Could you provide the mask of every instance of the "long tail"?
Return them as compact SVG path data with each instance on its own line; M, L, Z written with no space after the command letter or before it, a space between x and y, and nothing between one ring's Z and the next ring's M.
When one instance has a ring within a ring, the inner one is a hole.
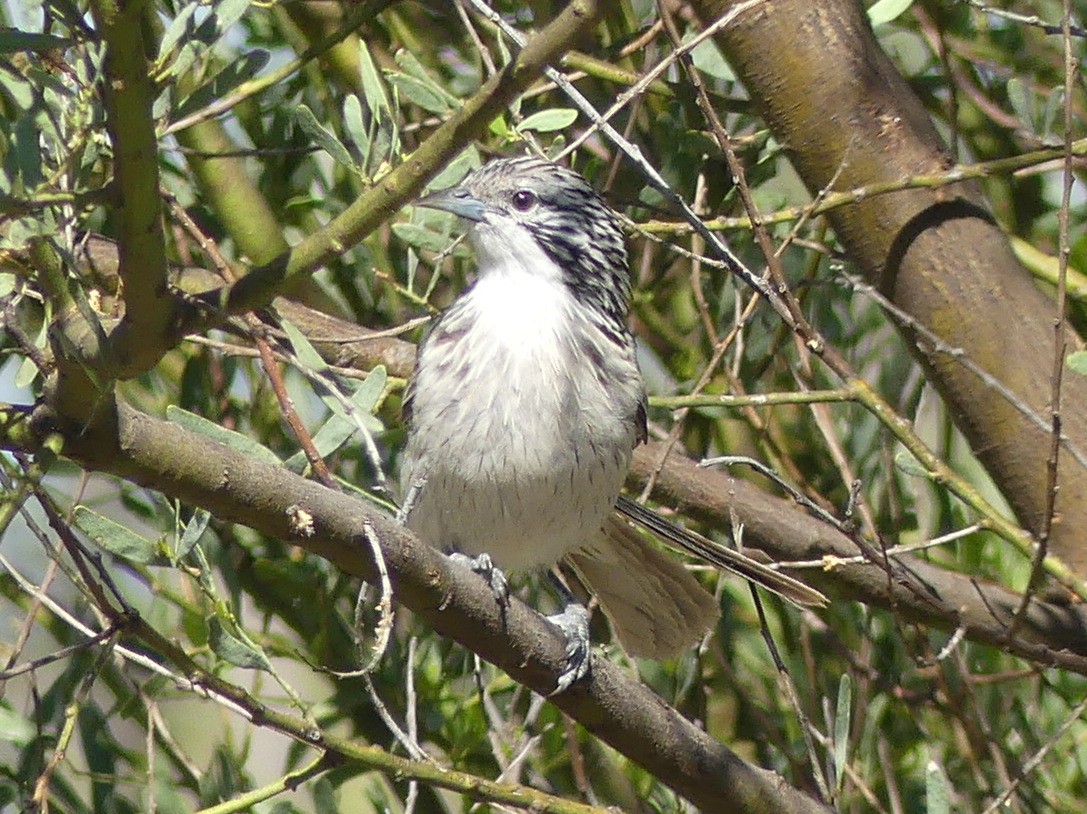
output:
M719 614L717 602L678 561L657 550L624 520L613 513L608 519L600 536L591 545L568 554L566 558L593 594L598 598L622 645L631 655L659 660L676 656L697 642L714 624Z
M634 523L651 532L667 545L672 546L694 557L738 574L798 605L821 607L827 605L827 598L819 591L783 573L774 570L739 552L716 543L674 524L655 512L637 503L624 495L620 495L616 505L617 511Z

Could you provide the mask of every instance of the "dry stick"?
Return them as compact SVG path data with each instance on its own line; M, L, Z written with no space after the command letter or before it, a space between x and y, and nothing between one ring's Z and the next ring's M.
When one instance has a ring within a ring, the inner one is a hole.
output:
M46 456L37 454L28 467L24 466L25 476L16 488L14 483L4 468L0 465L0 485L9 496L0 506L0 538L2 538L10 523L21 510L26 500L33 491L33 485L41 479L33 473L44 472L43 462ZM24 671L14 667L29 639L34 627L34 621L41 606L41 596L45 594L55 578L59 568L56 558L50 558L44 577L38 591L31 597L31 604L15 641L11 646L4 668L0 673L0 699L4 694L6 679Z
M844 366L844 359L835 352L826 353L827 344L807 321L796 298L789 290L781 265L779 252L775 250L746 181L744 169L735 152L730 138L709 98L700 74L694 68L688 55L682 54L680 60L690 81L695 89L697 102L710 127L719 148L724 155L745 210L751 222L756 240L765 258L770 278L778 295L790 313L794 332L806 347L822 358L843 379L855 378L857 374ZM664 25L677 50L681 45L681 36L664 2L658 4ZM846 482L850 483L856 480L844 456L839 453L834 456ZM869 535L875 536L876 525L869 509L862 504L862 517ZM816 415L817 420L833 450L838 447L832 443L823 421Z
M111 634L108 641L99 653L94 664L84 677L74 697L66 708L64 724L52 756L35 783L31 799L39 811L48 813L49 807L48 798L51 779L58 766L65 757L75 728L76 720L88 697L97 677L121 634L120 629L114 629Z
M243 317L250 330L258 351L262 365L284 417L303 450L314 473L320 482L333 489L339 488L316 447L312 438L297 412L289 394L280 368L264 335L265 325L253 312L248 312ZM171 212L181 223L186 232L197 242L199 248L208 256L219 273L228 284L236 283L237 277L215 241L207 236L171 194L164 194Z
M1069 216L1071 192L1075 179L1072 170L1071 138L1073 122L1071 101L1077 64L1071 49L1071 0L1063 0L1062 30L1064 58L1064 163L1062 197L1058 215L1058 271L1056 312L1054 320L1054 353L1051 377L1051 394L1050 413L1052 425L1050 450L1046 463L1046 497L1041 527L1037 535L1037 546L1028 583L1008 630L1009 638L1015 635L1031 600L1040 583L1054 517L1058 489L1058 466L1061 447L1061 390L1067 342L1064 328L1065 324L1068 262L1070 249L1069 238Z
M958 164L945 171L908 175L892 181L875 182L847 190L827 192L813 208L812 202L762 214L763 224L774 224L796 220L806 215L819 215L836 208L858 203L877 196L915 189L934 190L968 180L979 180L994 176L1046 165L1055 161L1064 161L1064 147L1056 148L1042 148L1034 151L972 164ZM656 220L643 222L640 227L647 233L680 235L689 233L695 229L689 221L665 221ZM712 231L752 228L751 219L745 216L715 218L702 222L704 227ZM1072 154L1082 162L1087 153L1087 137L1072 141Z
M821 802L827 803L833 799L819 762L812 736L813 727L801 704L791 677L777 647L769 628L769 623L757 587L749 582L748 586L759 622L760 632L774 663L779 682L784 689L802 733L808 755L810 770L819 791ZM736 542L736 548L742 552L743 526L733 511L730 518L733 538Z
M270 345L264 335L267 326L253 313L249 311L244 317L258 350L261 362L283 414L304 452L313 472L321 483L331 489L339 491L339 486L316 447L312 437L297 413ZM367 538L380 575L381 597L378 604L380 615L377 627L377 644L370 658L361 671L354 673L330 673L340 678L361 675L367 692L377 712L389 730L415 760L427 760L427 754L394 720L377 693L369 674L386 650L392 625L392 592L380 546L375 542L372 533ZM217 270L228 284L235 282L236 277L214 240L209 239L172 196L167 196L171 210L202 249L211 259ZM364 592L363 588L356 603L356 621L359 617L359 608ZM355 634L361 643L361 634L356 627Z

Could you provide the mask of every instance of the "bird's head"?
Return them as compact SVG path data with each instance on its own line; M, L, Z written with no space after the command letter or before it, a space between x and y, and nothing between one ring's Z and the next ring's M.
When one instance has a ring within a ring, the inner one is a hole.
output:
M621 321L625 318L630 295L630 274L625 239L618 217L579 173L548 161L531 157L493 160L465 178L459 185L426 195L415 204L454 213L470 224L468 235L477 254L481 275L510 261L540 268L538 273L555 276L584 304L596 307ZM552 262L532 262L533 255Z

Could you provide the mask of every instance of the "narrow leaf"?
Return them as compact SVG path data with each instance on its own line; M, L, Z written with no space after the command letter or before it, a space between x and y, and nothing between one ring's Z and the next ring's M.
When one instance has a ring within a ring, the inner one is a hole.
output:
M270 666L267 658L263 652L252 647L231 634L224 628L218 617L213 616L208 619L209 637L209 645L218 656L233 665L241 668L267 670Z
M408 245L417 249L423 249L434 252L441 252L449 248L450 237L415 224L405 223L394 223L391 227L394 234Z
M193 35L193 16L199 5L194 3L183 7L167 26L161 37L157 59L162 60L170 53L177 43L181 41L183 37L189 40Z
M66 49L76 44L73 40L43 33L31 32L8 28L2 28L0 32L0 53L11 53L21 51L47 51L59 49Z
M574 122L577 118L578 114L576 110L568 108L556 108L548 110L540 111L529 116L521 122L517 129L523 131L551 132L565 128Z
M237 22L247 9L250 4L251 0L223 0L216 7L214 12L205 19L197 28L193 34L194 38L210 46L217 42L233 24Z
M950 814L950 791L946 777L938 764L931 760L926 765L925 771L926 777L926 814Z
M172 119L179 120L199 110L220 99L257 74L269 61L271 53L262 49L256 49L243 54L241 58L231 62L210 81L201 86L181 102L171 113Z
M316 349L308 339L293 323L281 318L280 324L287 336L293 348L300 365L306 369L317 372L324 372L328 370L327 364Z
M126 561L139 564L167 566L171 564L170 560L156 543L133 532L126 527L84 506L77 506L75 510L75 521L77 526L84 531L91 540L102 549Z
M359 60L360 68L360 79L367 108L372 116L380 119L390 112L390 107L380 75L371 57L364 41L360 40Z
M402 96L430 113L439 114L445 114L451 109L451 105L445 96L437 91L433 86L407 74L390 72L386 74L388 81L399 91Z
M835 715L834 738L834 753L835 775L840 789L845 776L845 767L848 756L849 736L851 725L851 705L852 701L851 680L848 673L843 673L839 682L838 694Z
M268 464L279 466L282 462L273 452L245 435L222 427L202 417L175 406L169 406L166 413L168 421L233 449L247 456Z
M343 109L343 119L346 132L356 149L359 159L359 165L364 174L368 173L369 159L373 142L364 121L361 102L355 94L348 94L344 100Z
M7 700L2 700L0 704L0 740L13 745L17 748L29 745L37 737L37 729L32 720L14 711Z
M894 461L896 468L908 475L929 479L931 476L927 469L910 453L903 450L896 454Z
M867 14L873 28L889 23L905 12L913 4L913 0L879 0L868 9Z
M1013 77L1006 83L1006 91L1010 105L1018 118L1027 126L1032 126L1034 105L1034 91L1019 78Z
M295 109L294 116L295 120L308 137L318 146L331 156L336 163L355 169L355 164L349 152L336 135L319 123L311 110L306 105L300 105Z
M1080 350L1071 353L1067 356L1065 361L1068 369L1078 374L1087 376L1087 350Z
M199 540L210 523L211 514L203 509L198 509L186 525L176 550L174 559L175 563L183 559L189 553Z

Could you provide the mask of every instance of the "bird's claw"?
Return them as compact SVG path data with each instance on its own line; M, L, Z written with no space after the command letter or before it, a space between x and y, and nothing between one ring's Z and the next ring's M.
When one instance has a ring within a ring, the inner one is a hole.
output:
M562 632L566 640L566 647L563 671L559 675L556 686L550 695L556 695L569 689L574 683L587 677L590 672L591 647L589 626L590 618L588 610L579 603L570 602L561 613L545 617Z
M499 606L505 609L510 605L510 589L508 580L503 572L495 565L488 554L482 553L474 557L455 551L448 554L451 559L480 575L486 580Z

